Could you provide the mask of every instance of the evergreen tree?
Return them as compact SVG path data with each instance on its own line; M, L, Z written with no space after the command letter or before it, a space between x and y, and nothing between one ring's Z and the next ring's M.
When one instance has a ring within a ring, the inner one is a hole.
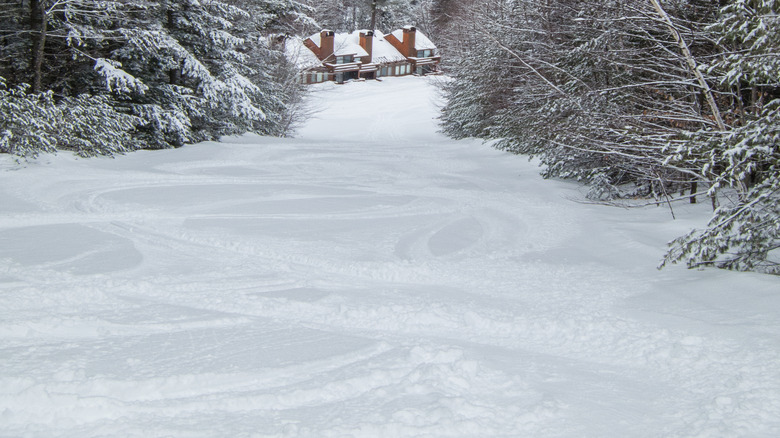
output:
M112 121L115 114L126 114L125 120L135 124L132 141L124 148L107 147L104 152L111 153L136 147L162 148L249 131L264 134L284 134L289 127L288 116L294 109L288 106L298 97L300 88L292 83L293 69L269 42L273 33L286 33L309 22L307 5L293 0L257 0L242 2L232 0L201 2L194 0L161 1L31 0L27 2L1 0L4 9L0 16L0 73L7 81L6 97L24 90L30 94L29 99L46 99L72 117L94 118L98 115L83 110L82 103L94 98L95 107L107 107L105 125L117 127ZM49 150L47 144L41 143L41 151Z
M84 95L55 102L52 92L27 94L25 85L16 86L10 90L6 88L4 80L0 77L0 111L4 116L0 121L0 152L23 157L35 158L39 153L49 153L59 150L70 150L83 157L121 153L133 148L134 141L131 135L137 122L136 118L118 112L113 108L107 96L94 96Z
M718 38L721 52L708 69L716 75L724 93L730 91L728 114L733 129L723 132L700 131L679 147L669 161L674 164L700 170L701 178L711 182L710 196L720 193L721 204L706 229L694 231L673 242L664 263L685 261L689 266L713 265L732 269L761 271L780 274L780 154L780 15L780 2L773 0L741 0L731 2L721 9L718 19L710 28Z

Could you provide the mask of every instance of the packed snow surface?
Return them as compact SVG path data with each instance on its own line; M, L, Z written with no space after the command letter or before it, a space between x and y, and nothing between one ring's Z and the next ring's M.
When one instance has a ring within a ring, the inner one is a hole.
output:
M777 277L710 270L656 269L668 240L706 222L707 205L676 205L676 222L664 207L625 209L585 204L575 183L542 180L535 164L476 141L453 141L437 133L438 95L428 78L406 78L313 87L312 117L294 140L248 136L163 151L143 151L111 159L77 159L65 153L19 164L6 155L0 161L0 437L780 437L780 288Z

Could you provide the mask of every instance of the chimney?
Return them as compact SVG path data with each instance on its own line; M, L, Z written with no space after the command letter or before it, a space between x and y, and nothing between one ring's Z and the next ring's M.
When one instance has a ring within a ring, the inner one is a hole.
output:
M359 36L359 43L362 48L368 53L368 57L362 57L362 63L371 63L372 61L373 55L372 51L373 47L373 38L374 32L370 30L361 30Z
M320 33L320 52L319 56L321 60L324 60L331 56L334 52L334 32L330 30L322 30Z
M417 57L417 52L415 48L416 32L416 28L413 26L405 26L403 29L403 39L402 44L403 50L403 54L408 57Z

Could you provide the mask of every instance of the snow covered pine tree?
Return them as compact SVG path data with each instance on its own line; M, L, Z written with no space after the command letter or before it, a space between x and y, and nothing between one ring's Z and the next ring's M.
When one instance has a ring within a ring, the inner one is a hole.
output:
M664 263L684 261L690 267L709 265L738 270L753 270L780 275L780 14L780 0L740 0L731 2L721 9L718 19L709 29L715 34L722 53L707 71L717 77L723 93L730 96L730 121L733 128L724 132L699 131L670 158L673 163L700 162L701 178L711 183L709 194L722 202L706 229L693 231L673 242Z
M22 111L21 101L38 101L64 112L75 121L70 125L58 125L54 133L61 136L59 141L38 142L38 150L72 149L83 155L110 154L136 148L162 148L249 131L265 134L283 134L288 126L284 116L292 110L287 106L297 91L290 81L293 74L282 55L270 46L266 35L292 23L309 20L306 6L296 1L271 0L199 2L195 0L152 2L139 2L80 0L32 0L28 2L0 0L0 76L5 78L3 98L11 111ZM33 155L34 142L20 143L22 130L10 127L4 135L4 152ZM36 117L48 117L46 110L10 116L5 123L19 127L23 120L30 122ZM52 120L40 119L36 123L54 126ZM104 139L90 128L107 134Z

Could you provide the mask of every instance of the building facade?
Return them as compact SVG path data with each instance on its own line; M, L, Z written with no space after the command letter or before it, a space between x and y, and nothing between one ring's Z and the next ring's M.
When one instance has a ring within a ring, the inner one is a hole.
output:
M326 29L305 39L302 44L316 57L318 62L311 62L303 68L301 79L306 84L328 81L342 82L358 79L375 79L388 76L401 76L413 74L422 75L438 72L440 59L436 46L424 35L411 25L386 35L379 31L362 30L351 33L337 33Z

